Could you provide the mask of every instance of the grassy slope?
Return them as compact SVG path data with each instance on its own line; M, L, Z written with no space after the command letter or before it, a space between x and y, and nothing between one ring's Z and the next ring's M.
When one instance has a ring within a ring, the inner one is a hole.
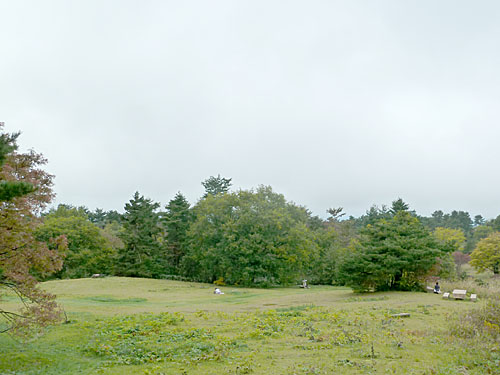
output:
M323 286L304 290L299 288L259 289L224 287L225 296L214 295L212 285L171 281L111 277L102 279L83 279L46 282L43 287L59 296L59 300L71 319L70 323L51 328L44 336L27 344L17 343L6 335L0 336L0 374L7 374L197 374L311 374L334 373L351 374L368 373L421 374L482 374L489 370L488 348L476 342L462 342L448 335L449 320L454 311L477 307L469 302L442 300L438 295L421 293L401 293L353 294L349 289ZM158 322L155 317L162 312L181 313L185 320L172 323ZM390 314L410 311L411 317L404 319L393 319ZM150 357L142 363L135 363L135 358L147 352ZM9 299L1 305L11 309L16 301ZM157 315L142 314L139 318L128 315L151 312Z

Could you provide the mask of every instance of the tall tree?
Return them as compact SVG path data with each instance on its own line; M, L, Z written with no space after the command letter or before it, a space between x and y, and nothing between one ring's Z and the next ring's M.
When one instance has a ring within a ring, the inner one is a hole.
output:
M117 274L125 276L146 277L159 277L166 272L166 260L164 255L161 250L160 236L161 232L157 210L161 205L148 199L136 192L131 200L125 206L125 212L123 216L123 230L120 236L124 243L124 248L119 252L116 267Z
M231 183L231 179L222 178L219 174L217 177L211 176L206 180L202 182L203 187L204 185L205 191L204 198L210 195L214 195L227 193L232 184Z
M60 310L55 301L55 296L41 290L37 286L37 281L32 273L44 274L56 271L62 266L62 261L59 251L64 249L65 244L64 238L60 237L54 240L55 247L52 251L42 242L36 240L34 232L39 224L39 214L53 198L52 187L52 177L40 168L47 162L43 156L32 151L23 154L15 152L17 146L15 142L17 136L2 134L0 144L0 180L3 186L15 186L18 182L30 187L23 191L14 189L6 188L0 202L0 299L5 290L13 290L22 299L24 308L19 311L8 311L0 308L0 316L7 320L8 326L4 329L23 334L28 334L39 328L58 320L60 316ZM4 130L0 124L0 131Z
M474 218L474 226L480 226L485 224L485 219L481 216L483 215L475 215Z
M390 210L389 210L392 215L396 215L398 213L404 211L408 211L409 207L410 206L406 203L400 198L396 199L398 200L393 201L391 206Z
M223 281L230 284L263 286L278 284L286 284L297 281L307 268L317 247L311 232L307 227L308 215L306 210L286 201L282 195L273 192L271 188L262 186L255 190L207 196L195 206L196 218L189 231L189 250L182 263L185 274L197 280L205 282Z
M428 230L414 217L408 212L402 210L389 220L382 219L364 229L358 245L351 253L347 254L340 267L338 276L340 280L357 291L380 290L389 289L404 290L419 289L424 280L430 273L438 261L438 257L442 256L443 252L439 250L435 241Z
M173 267L173 272L177 273L178 268L181 261L186 252L187 240L187 232L190 225L193 220L193 214L190 208L190 204L186 199L179 191L171 201L167 205L165 214L163 215L163 219L166 231L166 239L168 263Z

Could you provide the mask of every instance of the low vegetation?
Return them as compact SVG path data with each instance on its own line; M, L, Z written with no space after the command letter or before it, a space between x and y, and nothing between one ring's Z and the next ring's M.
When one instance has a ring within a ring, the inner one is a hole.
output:
M3 353L0 359L0 373L5 374L231 374L441 374L499 374L498 329L499 304L493 300L483 298L478 302L446 300L432 293L400 292L354 293L348 288L320 286L306 290L297 288L258 289L223 287L224 295L214 295L212 285L174 281L110 277L101 279L82 279L46 282L43 288L60 296L59 300L67 314L67 323L49 329L46 334L24 344L9 336L0 336ZM408 318L395 317L401 313L410 313ZM15 298L7 303L16 304Z

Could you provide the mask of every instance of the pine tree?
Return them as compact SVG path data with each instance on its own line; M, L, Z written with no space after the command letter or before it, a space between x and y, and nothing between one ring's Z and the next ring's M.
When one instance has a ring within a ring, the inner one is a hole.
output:
M161 253L161 244L159 240L161 229L159 223L159 217L156 211L160 205L150 199L148 199L136 192L131 200L125 206L125 213L123 216L123 224L124 230L120 237L123 241L125 246L120 252L118 256L117 267L116 273L124 276L145 277L158 277L165 272L165 258Z
M172 200L168 203L164 217L165 228L166 230L167 256L169 263L173 268L173 272L177 273L177 269L183 256L185 255L186 249L187 231L193 219L193 215L190 209L190 205L186 198L180 192L179 191Z
M409 212L401 211L389 220L383 219L378 221L372 225L368 225L362 232L362 236L358 247L346 256L339 270L339 278L347 285L358 291L381 290L389 289L402 290L410 290L419 289L426 276L432 271L434 266L439 262L438 258L445 255L444 251L439 250L436 241L428 230L414 217Z
M25 181L24 181L18 179L13 181L0 180L0 202L6 202L10 201L14 198L22 196L31 193L34 189L33 185ZM9 134L7 133L0 133L0 170L6 161L9 154L11 154L17 150L17 146L16 141L20 133ZM0 131L2 131L3 123L0 123ZM17 176L12 176L13 180Z
M205 198L209 195L214 195L227 193L231 185L231 179L222 178L219 174L217 177L211 176L201 184L205 187L205 193L203 197Z

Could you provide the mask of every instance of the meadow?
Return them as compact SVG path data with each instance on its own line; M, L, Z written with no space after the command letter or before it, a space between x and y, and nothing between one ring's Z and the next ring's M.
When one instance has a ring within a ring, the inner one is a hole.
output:
M110 277L106 278L49 281L42 285L45 289L56 294L67 315L67 322L49 328L41 335L27 342L22 342L8 335L0 335L0 374L245 374L500 374L500 355L498 340L485 338L479 331L461 329L470 324L467 317L486 306L488 299L480 297L478 302L446 300L432 293L398 292L355 294L348 288L328 286L313 286L309 289L292 288L253 289L227 286L221 288L225 295L214 295L214 285L176 281ZM14 308L17 302L13 295L1 301L4 308ZM410 313L409 318L394 317L400 313ZM458 282L443 288L461 286ZM493 331L499 327L491 322Z

